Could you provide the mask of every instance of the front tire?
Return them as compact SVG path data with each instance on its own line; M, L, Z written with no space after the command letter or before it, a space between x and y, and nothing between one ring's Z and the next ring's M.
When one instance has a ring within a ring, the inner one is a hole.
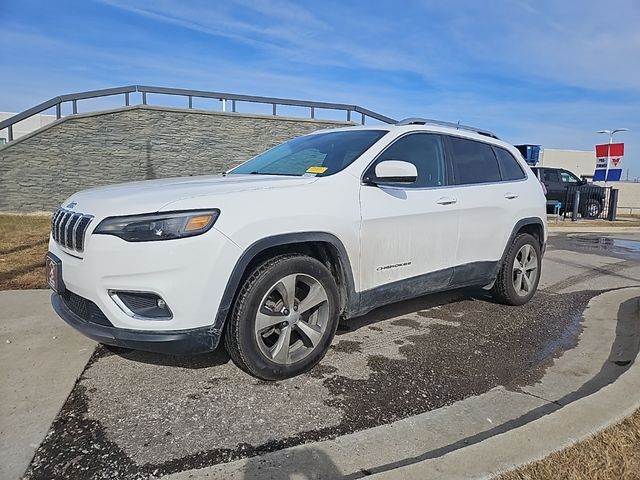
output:
M520 233L514 239L501 266L492 291L495 298L501 303L509 305L522 305L528 302L536 292L539 281L541 269L541 254L539 242L531 235L526 233Z
M235 364L249 374L264 380L281 380L298 375L311 369L323 358L333 339L339 320L339 300L336 282L328 268L316 259L303 255L290 254L275 257L257 266L244 281L233 307L225 335L225 347Z

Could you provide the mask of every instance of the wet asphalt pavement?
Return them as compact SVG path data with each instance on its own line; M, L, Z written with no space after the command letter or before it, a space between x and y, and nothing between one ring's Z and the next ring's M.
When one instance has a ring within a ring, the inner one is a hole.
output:
M640 242L638 235L632 234L601 235L599 234L570 234L550 237L549 245L553 248L571 250L587 253L594 253L622 259L636 260L640 259Z
M225 462L312 441L327 439L433 410L502 385L514 390L537 381L555 356L574 345L580 330L581 315L589 300L601 291L593 288L563 293L559 286L566 278L538 292L530 303L519 308L495 304L483 290L465 290L429 296L379 309L364 317L343 323L326 358L313 371L286 381L273 383L256 380L236 368L222 349L211 354L191 357L173 357L133 351L115 352L99 347L37 452L26 476L31 479L73 478L147 478ZM640 249L634 238L604 248L593 248L593 240L561 236L551 238L549 249L594 253L625 260L608 268L613 272L640 263Z

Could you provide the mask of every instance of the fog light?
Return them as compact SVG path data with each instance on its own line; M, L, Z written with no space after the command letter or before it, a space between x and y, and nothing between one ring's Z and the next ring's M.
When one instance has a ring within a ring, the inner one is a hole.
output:
M119 291L110 290L109 294L116 304L128 315L134 318L142 320L170 320L173 316L171 311L165 300L155 293L147 292Z

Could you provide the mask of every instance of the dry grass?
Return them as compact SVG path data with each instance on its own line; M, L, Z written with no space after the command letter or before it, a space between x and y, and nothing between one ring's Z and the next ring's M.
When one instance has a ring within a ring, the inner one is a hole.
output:
M640 479L640 410L637 410L633 415L619 424L610 427L590 438L564 450L555 453L540 461L522 467L500 476L497 480L545 480L549 479L578 480L635 480Z
M44 257L47 251L48 238L50 227L50 216L14 215L0 215L0 290L42 288L47 288L44 267Z

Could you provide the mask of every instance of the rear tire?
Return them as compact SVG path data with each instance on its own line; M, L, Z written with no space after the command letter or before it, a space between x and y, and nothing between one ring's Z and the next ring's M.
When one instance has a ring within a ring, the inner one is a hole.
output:
M541 254L539 242L531 235L526 233L520 233L514 239L501 266L492 290L493 297L501 303L509 305L522 305L528 302L536 292L539 281L541 269Z
M240 368L251 375L264 380L280 380L292 377L310 370L324 357L334 337L339 318L339 298L336 282L328 268L316 259L299 254L288 254L275 257L257 266L249 275L242 285L231 312L224 339L225 347L234 363Z
M599 217L602 210L602 207L599 201L593 199L589 199L586 203L582 214L584 218L594 219Z

